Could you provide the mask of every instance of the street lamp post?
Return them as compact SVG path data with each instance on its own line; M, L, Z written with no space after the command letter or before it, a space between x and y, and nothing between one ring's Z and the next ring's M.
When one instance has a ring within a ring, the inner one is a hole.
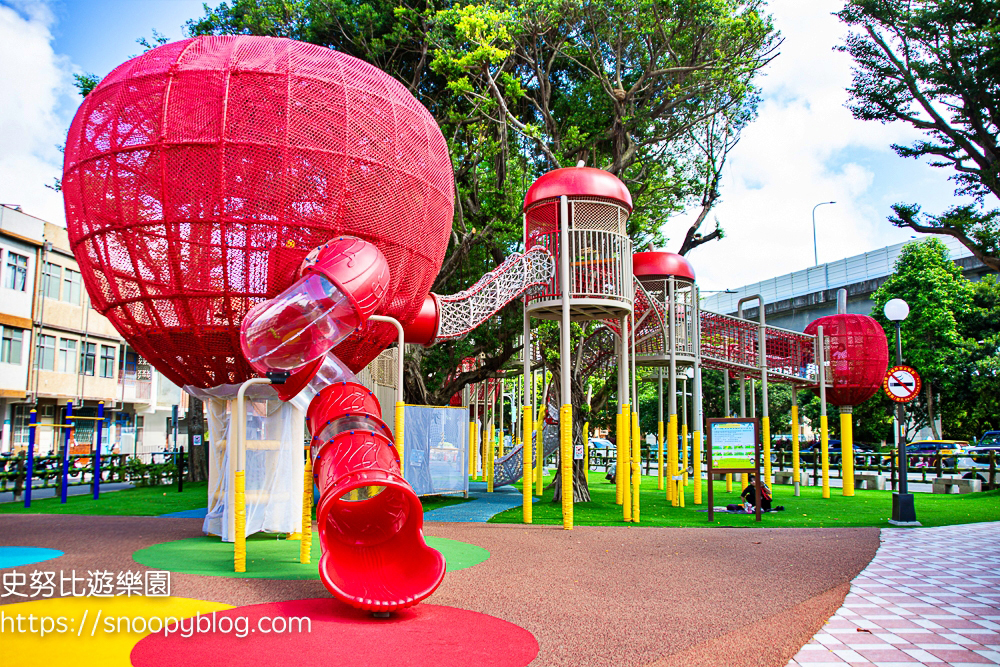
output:
M814 240L814 265L818 267L818 255L817 244L816 227L815 214L816 208L823 205L830 204L835 204L835 201L828 201L819 203L813 207L812 212L812 221Z
M904 431L904 403L897 403L896 407L898 468L900 483L899 492L893 494L892 516L890 523L896 525L920 525L916 518L913 494L908 493L908 470L906 452L906 443ZM908 316L909 306L904 300L896 298L887 302L884 307L884 313L887 319L895 323L896 335L896 365L902 365L901 323Z

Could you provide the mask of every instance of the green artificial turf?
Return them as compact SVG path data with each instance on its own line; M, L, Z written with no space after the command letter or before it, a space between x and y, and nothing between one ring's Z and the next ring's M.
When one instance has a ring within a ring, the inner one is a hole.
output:
M207 482L185 483L183 492L178 493L175 486L140 487L102 493L100 499L95 501L90 494L69 496L67 504L61 504L58 497L50 497L51 490L44 491L45 498L32 497L31 508L25 509L22 501L0 503L0 514L17 513L146 516L156 516L180 511L204 508L207 502ZM419 498L425 511L469 501L462 496L436 495ZM315 506L312 513L315 518Z
M103 492L99 500L94 500L91 494L73 496L69 496L66 504L61 504L58 497L50 497L51 490L42 491L46 497L39 498L33 494L31 508L25 509L22 501L0 503L0 513L21 513L152 516L187 510L205 508L207 498L207 483L203 482L185 483L183 492L178 493L175 485L169 486L139 487L117 491Z
M775 506L785 505L786 511L762 514L762 522L756 522L753 515L745 515L716 513L712 524L707 521L707 485L703 483L703 504L698 506L693 504L693 483L690 479L685 494L685 508L673 507L665 499L665 492L658 490L656 476L643 476L640 496L640 526L819 527L850 526L870 526L887 527L892 505L892 491L857 490L854 497L844 497L840 488L830 488L830 499L822 499L820 487L801 487L801 496L795 497L791 485L776 485L773 490ZM970 494L942 494L914 493L917 518L923 526L937 526L1000 520L1000 490ZM574 504L574 525L626 525L622 518L622 506L615 504L615 484L606 482L603 472L591 472L588 479L592 502ZM562 524L561 504L552 502L553 490L547 488L542 498L533 505L533 522L540 524ZM725 493L725 482L714 482L714 506L740 503L739 490L735 486L732 493ZM496 523L522 523L522 509L514 508L494 516L490 521ZM553 480L551 476L545 479L546 486Z
M311 564L299 563L301 541L284 539L284 535L256 534L247 538L247 564L245 573L233 572L233 544L223 542L217 537L195 537L161 543L136 551L132 556L136 562L151 568L196 575L256 579L319 579L317 565L320 555L318 534L314 531L311 546ZM480 547L459 541L434 537L426 537L427 544L441 552L445 557L448 572L474 566L486 560L490 552Z

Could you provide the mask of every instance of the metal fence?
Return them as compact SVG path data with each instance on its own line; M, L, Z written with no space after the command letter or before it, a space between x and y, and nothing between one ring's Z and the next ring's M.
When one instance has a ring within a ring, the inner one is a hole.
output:
M123 454L105 454L101 456L100 478L102 483L120 482L142 485L176 484L178 464L186 465L186 461L182 460L182 452L143 452L136 456ZM32 490L59 488L63 471L63 459L61 455L34 456L32 470ZM0 492L13 492L18 496L26 483L27 457L21 456L0 457ZM68 459L67 479L69 486L92 485L95 477L94 458L90 455L70 455Z

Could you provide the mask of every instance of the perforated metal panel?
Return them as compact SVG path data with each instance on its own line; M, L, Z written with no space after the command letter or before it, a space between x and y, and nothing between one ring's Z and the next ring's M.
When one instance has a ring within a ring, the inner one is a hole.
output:
M352 234L376 244L390 262L391 282L380 312L408 324L416 315L438 271L448 243L453 207L453 178L446 144L431 115L400 83L367 63L322 47L284 39L247 36L219 36L185 40L158 47L118 67L86 97L71 125L66 147L63 185L70 241L94 305L139 352L176 384L207 387L244 381L254 373L239 351L239 324L254 304L277 295L294 281L298 265L310 250L339 234ZM392 325L371 323L336 348L336 354L357 372L396 338Z
M605 231L626 235L625 223L628 217L628 211L620 204L613 201L589 200L574 200L570 202L570 229L589 229Z

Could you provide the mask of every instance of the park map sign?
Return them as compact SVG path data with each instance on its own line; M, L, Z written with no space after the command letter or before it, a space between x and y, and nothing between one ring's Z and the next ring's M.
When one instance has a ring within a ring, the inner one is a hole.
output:
M738 422L715 422L710 424L710 429L712 445L712 459L713 468L741 468L754 469L754 464L756 437L756 424L751 421L740 421Z

